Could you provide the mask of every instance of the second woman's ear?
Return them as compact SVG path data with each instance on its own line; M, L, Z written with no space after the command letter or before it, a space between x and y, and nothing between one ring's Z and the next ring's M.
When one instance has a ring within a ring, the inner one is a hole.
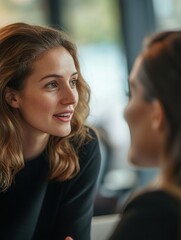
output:
M5 99L8 104L9 105L14 108L19 108L19 96L17 91L11 88L7 87L6 86L5 93Z

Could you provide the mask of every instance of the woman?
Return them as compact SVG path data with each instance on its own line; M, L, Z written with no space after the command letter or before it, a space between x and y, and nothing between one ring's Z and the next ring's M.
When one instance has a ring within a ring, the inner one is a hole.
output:
M157 179L146 189L132 198L124 209L119 223L109 240L130 240L134 239L145 240L177 240L181 239L180 231L181 211L181 113L180 109L181 105L181 31L171 31L157 34L148 40L144 49L137 59L135 63L129 79L130 91L130 99L125 111L125 117L130 129L131 137L131 144L129 152L129 159L132 164L141 167L160 167L160 173Z
M94 195L100 162L100 154L98 142L95 132L85 125L85 121L89 113L89 104L90 91L81 74L75 46L63 32L51 28L31 25L23 23L16 23L0 28L0 150L0 227L0 239L11 240L45 240L64 239L69 235L76 239L90 239L90 225L93 209Z

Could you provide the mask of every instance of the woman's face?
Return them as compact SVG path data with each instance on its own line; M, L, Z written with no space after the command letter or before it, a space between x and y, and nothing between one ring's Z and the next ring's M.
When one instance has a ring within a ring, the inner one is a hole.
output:
M33 72L25 81L25 87L14 96L14 101L11 105L16 109L16 113L21 125L22 125L24 132L37 135L45 134L63 137L67 135L71 132L71 120L73 116L75 108L78 102L78 93L76 87L78 76L76 68L72 57L67 50L62 47L54 49L51 49L40 58L33 63Z
M158 166L158 156L160 148L160 137L158 131L154 127L155 116L156 111L153 102L144 100L144 89L138 77L138 73L142 59L138 58L136 62L130 75L129 83L130 89L130 97L129 102L125 110L125 118L128 124L130 130L131 138L131 143L128 156L130 162L137 166L141 166L145 167L152 166Z

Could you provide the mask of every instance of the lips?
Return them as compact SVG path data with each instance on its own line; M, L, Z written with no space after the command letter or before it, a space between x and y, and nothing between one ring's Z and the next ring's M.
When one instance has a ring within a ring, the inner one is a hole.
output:
M71 113L62 113L58 114L56 114L53 116L60 117L70 117Z
M59 113L53 115L56 119L60 121L67 122L71 120L73 114L73 110L69 110L71 111L67 111Z

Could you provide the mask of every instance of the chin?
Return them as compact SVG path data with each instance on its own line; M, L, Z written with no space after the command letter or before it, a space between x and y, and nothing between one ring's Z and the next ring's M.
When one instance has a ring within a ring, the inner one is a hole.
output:
M71 127L67 127L69 128L63 129L62 130L55 132L57 133L52 135L59 137L64 137L68 136L71 132Z
M128 157L128 162L132 165L136 167L145 168L151 168L158 167L158 162L156 157L149 156L141 154L136 153L131 150L129 150Z

